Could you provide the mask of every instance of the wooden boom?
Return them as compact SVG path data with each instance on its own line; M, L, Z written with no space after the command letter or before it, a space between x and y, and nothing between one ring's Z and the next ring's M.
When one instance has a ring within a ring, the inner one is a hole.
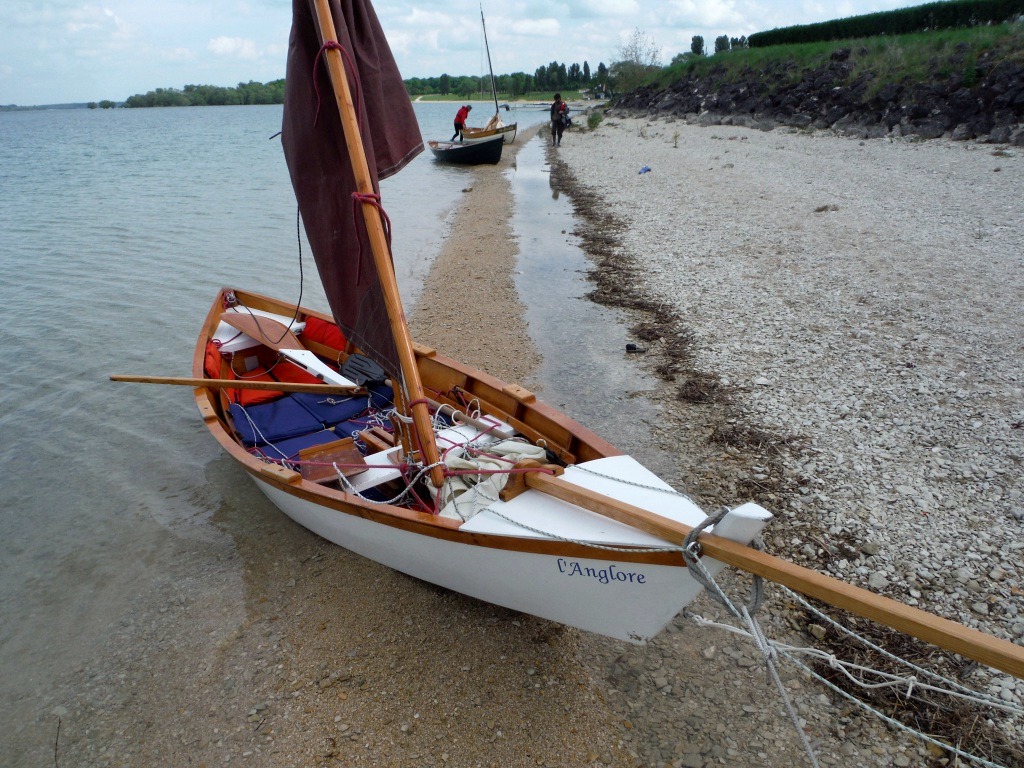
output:
M871 620L1024 680L1024 648L1007 641L912 607L721 537L705 534L698 538L703 554L744 571L788 587L797 592ZM688 526L543 473L528 473L523 476L527 486L650 533L680 546L692 529Z
M312 383L296 383L256 380L207 379L203 378L148 376L110 374L110 380L120 382L188 386L195 388L206 387L212 389L241 389L322 394L336 394L345 395L362 394L366 392L365 388L359 387Z
M444 483L443 469L439 463L439 456L433 433L432 425L401 300L379 209L371 203L362 202L362 210L392 330L411 405L411 415L424 460L433 467L430 472L431 480L437 488ZM339 50L331 48L324 53L344 131L344 136L359 192L365 195L375 194L342 57ZM328 0L316 0L316 14L322 43L337 43L337 36Z

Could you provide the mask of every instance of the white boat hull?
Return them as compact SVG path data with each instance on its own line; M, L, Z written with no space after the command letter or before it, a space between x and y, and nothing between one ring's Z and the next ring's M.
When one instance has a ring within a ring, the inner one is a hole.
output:
M302 471L317 463L318 448L331 449L353 426L344 420L336 425L321 404L288 397L242 406L221 388L196 388L196 406L214 437L243 466L266 496L294 521L335 544L413 577L504 607L623 640L642 643L655 635L701 592L686 568L678 545L683 534L706 521L705 512L642 465L535 398L531 392L480 373L422 347L414 350L427 390L444 393L450 401L438 408L455 412L456 425L437 424L433 442L452 463L474 455L487 457L477 472L453 468L432 515L421 504L404 506L373 502L367 494L393 495L409 481L400 465L401 446L387 431L361 430L367 467L341 485ZM309 350L329 361L342 354L330 332L330 317L235 289L223 289L212 305L192 358L195 377L232 377L235 351L226 356L214 339L226 307L237 305L306 324L301 337ZM515 482L501 494L483 467L505 455L507 461L527 467L538 447L550 464L540 471L558 473L556 484ZM714 529L714 535L745 545L758 535L772 515L753 503L732 510ZM260 438L291 459L285 463L243 444L235 425L239 412L254 425L261 419ZM457 409L455 402L472 397L473 416ZM701 560L714 573L725 566L705 556ZM247 346L236 351L248 357L256 353ZM212 348L218 370L210 374Z
M618 639L641 644L659 633L681 610L699 595L701 588L685 567L531 552L432 537L393 527L317 504L254 478L259 487L275 505L303 527L342 547L411 576L498 605ZM731 512L714 531L721 536L748 544L772 516L752 503ZM544 517L551 506L571 506L535 491L527 491L508 506L536 510ZM643 540L648 536L625 525L617 532L618 524L574 506L575 514L591 518L606 530L603 537L616 540L621 532L631 532ZM713 575L725 567L722 563L705 558L704 564ZM646 546L666 545L662 541L650 540ZM530 538L544 538L530 532Z

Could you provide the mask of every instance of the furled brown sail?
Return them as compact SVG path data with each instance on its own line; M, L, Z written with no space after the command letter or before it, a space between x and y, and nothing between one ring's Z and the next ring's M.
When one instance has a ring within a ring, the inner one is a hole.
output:
M287 69L282 143L305 229L334 318L349 338L395 376L401 376L398 359L361 211L352 201L356 185L325 63L315 66L321 46L313 0L294 0ZM375 192L379 193L379 181L397 172L423 150L421 132L399 72L372 6L364 0L330 0L330 6L357 110L364 149L370 168Z

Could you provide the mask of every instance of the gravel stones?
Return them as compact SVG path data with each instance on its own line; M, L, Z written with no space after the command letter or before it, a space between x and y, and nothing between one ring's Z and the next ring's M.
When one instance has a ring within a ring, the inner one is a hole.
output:
M684 406L666 396L662 403L683 444L674 483L710 504L737 504L739 490L761 493L759 500L779 516L767 533L770 551L1018 643L1024 611L1024 528L1021 524L1024 430L1021 307L1024 303L1024 160L1014 152L994 158L990 147L942 141L854 141L819 133L690 126L679 122L638 119L610 113L596 131L574 133L551 157L562 162L588 204L618 219L616 259L632 267L645 302L671 308L694 337L691 366L702 374L732 384L729 407L712 416L712 406ZM743 445L726 457L706 444L716 419L792 440L764 453ZM853 744L865 765L916 764L917 746L871 736ZM655 366L663 347L654 342L640 363ZM713 676L701 695L727 681ZM984 671L979 679L1008 680ZM888 745L877 756L867 746Z

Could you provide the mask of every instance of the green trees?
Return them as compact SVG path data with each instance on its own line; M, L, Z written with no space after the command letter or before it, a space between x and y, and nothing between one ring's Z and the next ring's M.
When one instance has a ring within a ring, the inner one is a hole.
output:
M145 94L138 94L128 97L123 106L136 108L145 107L274 104L282 104L284 97L284 79L264 83L253 82L239 83L237 87L226 87L207 85L187 85L181 90L170 88L158 88Z
M749 38L750 48L877 36L882 35L892 36L939 29L951 29L1004 23L1024 13L1024 0L949 0L940 2L932 2L901 9L854 16L811 24L780 28L754 33Z

